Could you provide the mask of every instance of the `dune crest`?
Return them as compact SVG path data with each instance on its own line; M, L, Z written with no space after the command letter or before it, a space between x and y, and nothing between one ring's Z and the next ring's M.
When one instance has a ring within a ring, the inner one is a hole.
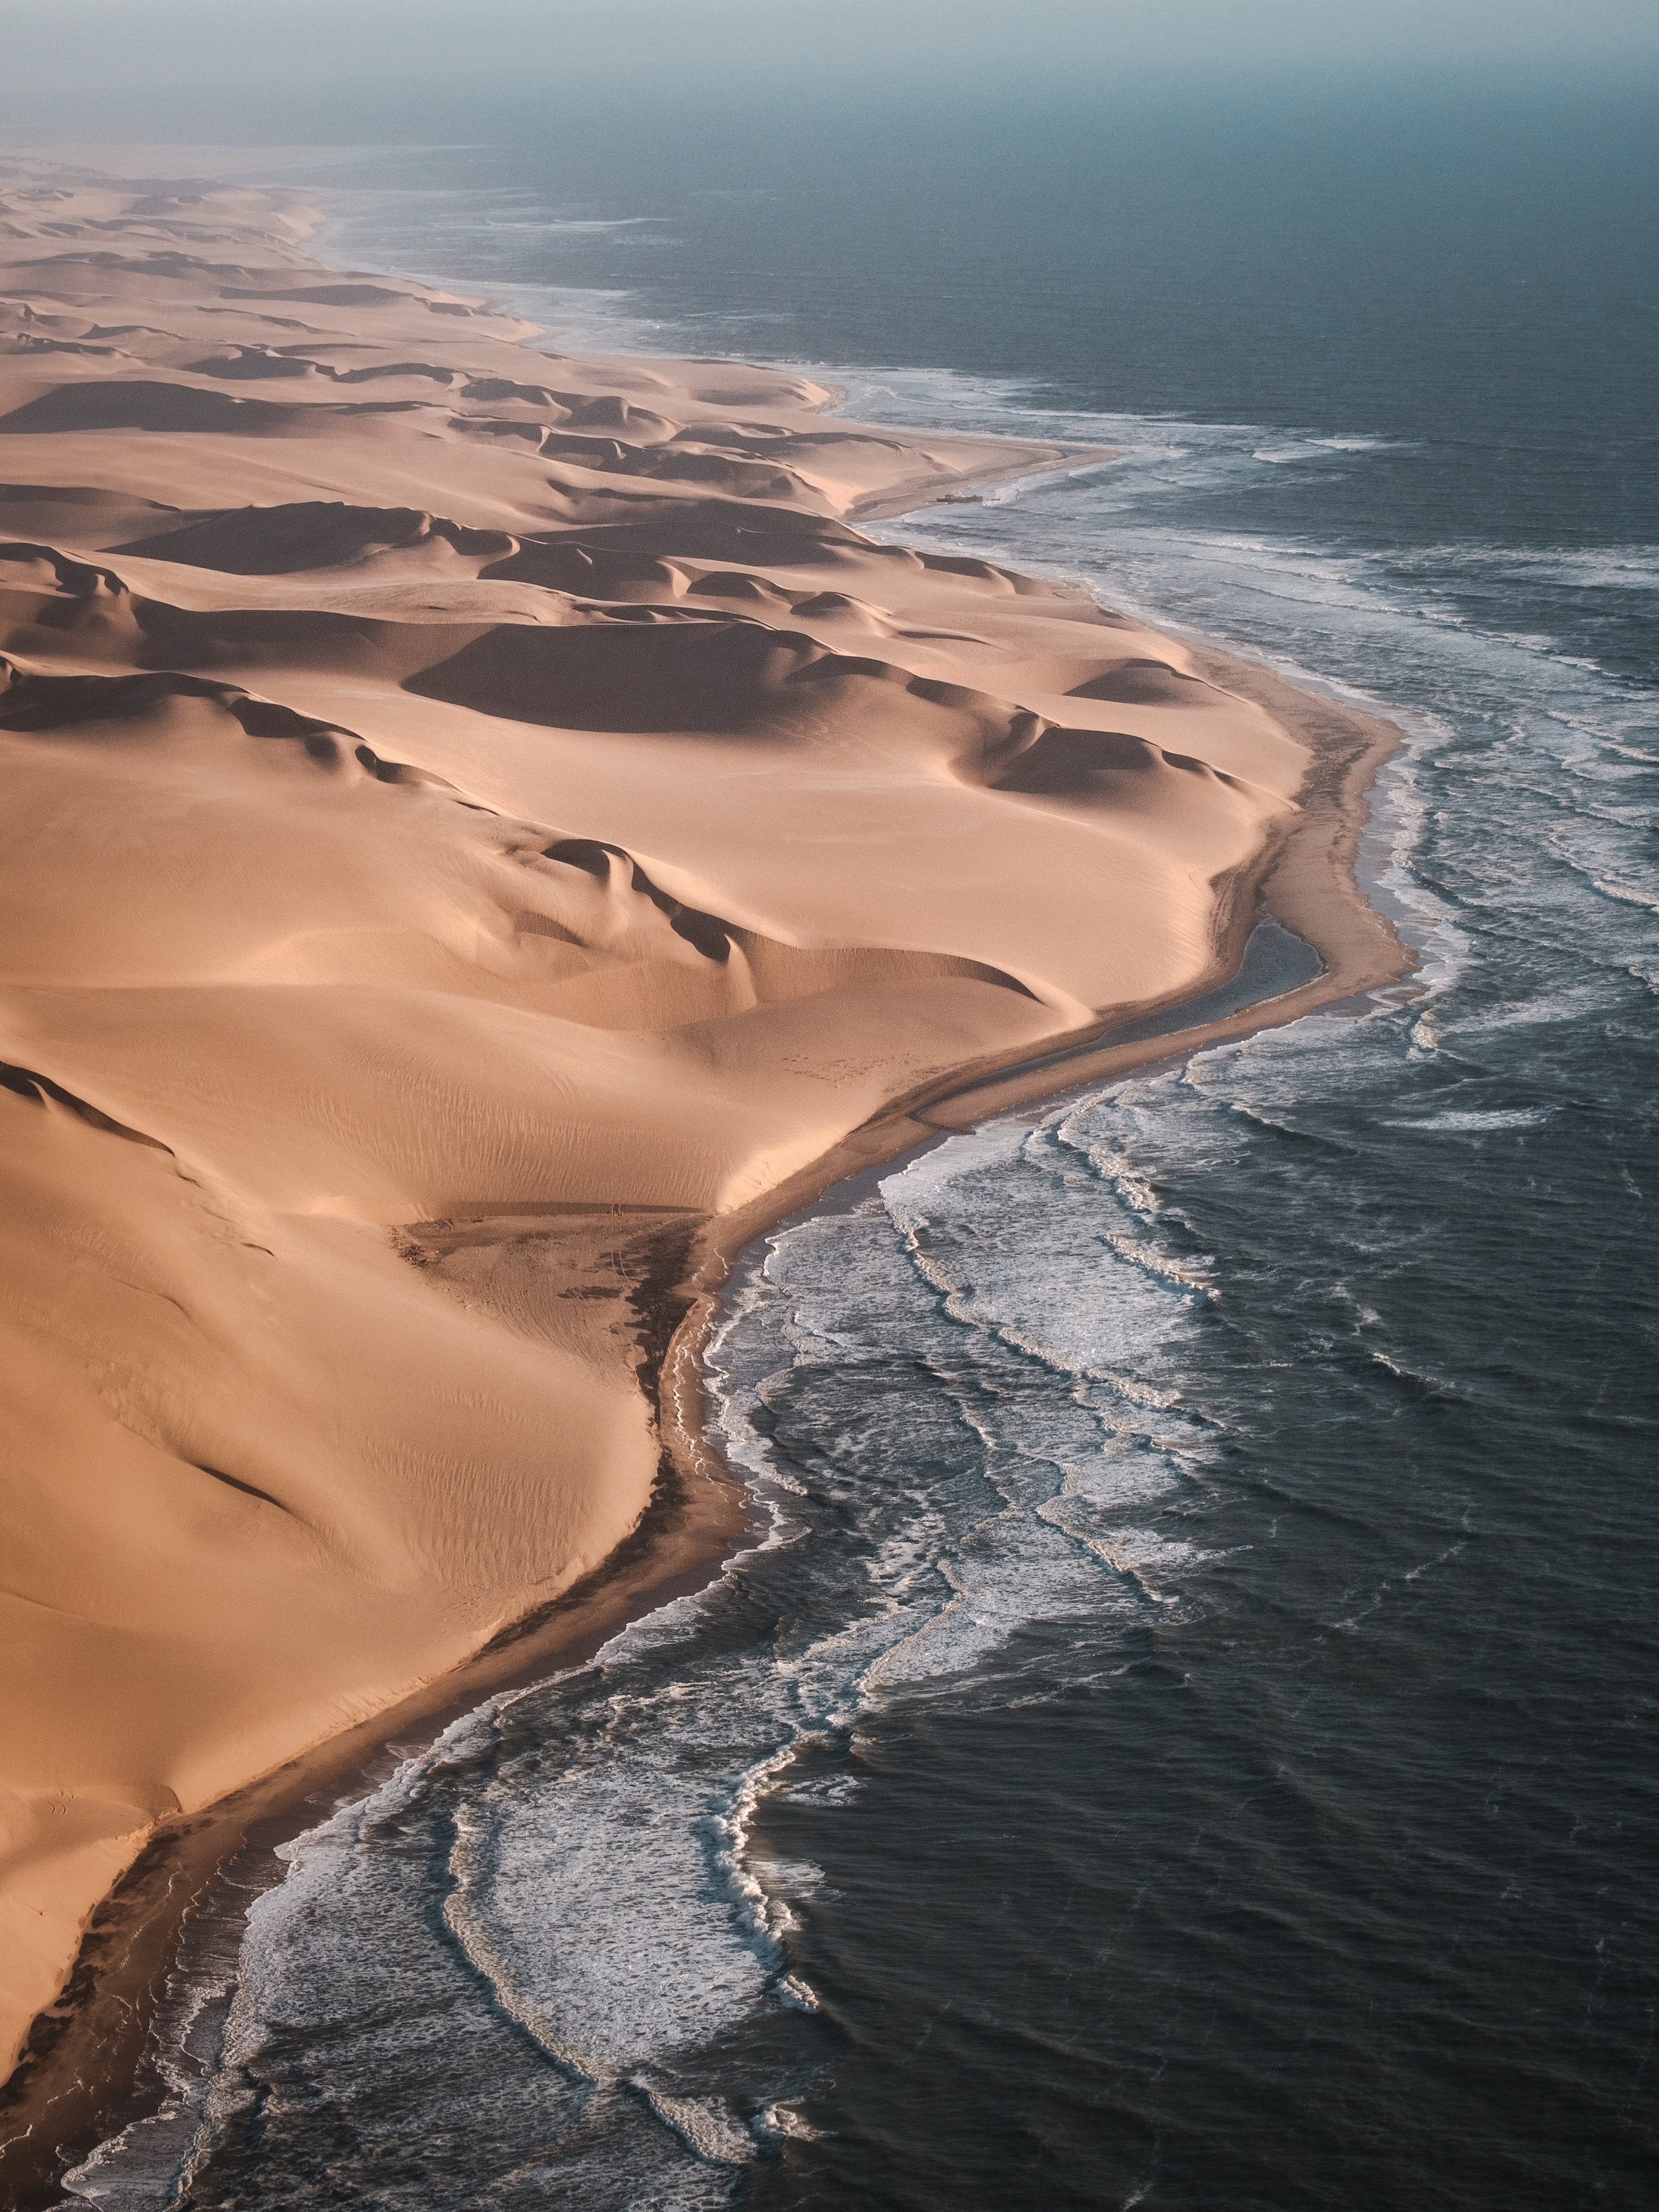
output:
M859 1138L871 1155L916 1133L906 1106L1106 1019L1185 998L1226 973L1310 791L1364 750L1335 714L1298 731L1213 662L1049 584L870 541L856 520L1075 457L1058 447L866 428L824 414L829 392L743 363L562 358L530 349L531 327L432 286L325 270L304 251L308 217L277 196L20 175L0 189L0 750L6 781L0 957L0 1364L9 1426L8 1723L0 1775L0 2038L10 2058L63 1988L96 1904L155 1832L412 1693L557 1600L700 1480L684 1415L660 1404L662 1297Z

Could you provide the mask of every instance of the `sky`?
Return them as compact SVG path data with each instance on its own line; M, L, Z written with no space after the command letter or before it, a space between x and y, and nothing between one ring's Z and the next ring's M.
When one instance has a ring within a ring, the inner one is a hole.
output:
M300 88L343 82L541 81L591 93L606 83L766 92L905 82L918 90L974 79L1152 78L1174 72L1263 77L1300 72L1566 71L1599 75L1637 69L1659 78L1659 7L1645 0L0 0L0 127L11 133L70 121L77 93L92 113L134 116L171 89Z

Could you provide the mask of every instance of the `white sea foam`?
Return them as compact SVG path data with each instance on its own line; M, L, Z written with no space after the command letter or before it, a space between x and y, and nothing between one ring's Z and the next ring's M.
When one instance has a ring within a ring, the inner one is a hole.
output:
M1021 1202L1049 1191L1069 1154L1051 1132L1007 1124L948 1143L884 1182L881 1212L812 1221L775 1237L763 1267L737 1290L709 1358L721 1432L732 1455L759 1476L806 1495L755 1417L805 1370L871 1361L872 1329L890 1358L907 1304L923 1333L914 1346L980 1449L965 1491L886 1476L872 1488L856 1455L847 1462L863 1546L862 1597L849 1618L811 1622L703 1678L681 1672L594 1709L562 1760L506 1764L458 1810L445 1919L504 2008L562 2067L604 2088L629 2084L702 2160L735 2163L753 2154L754 2136L727 2099L680 2094L674 2070L773 2003L816 2003L777 1948L817 1882L813 1873L756 1851L750 1836L757 1812L823 1729L848 1730L870 1708L960 1676L1039 1620L1086 1616L1094 1628L1159 1604L1196 1554L1143 1522L1182 1479L1181 1463L1149 1435L1146 1412L1099 1376L1182 1322L1192 1294L1139 1252L1126 1255L1097 1222L1036 1279L1018 1232L998 1234L985 1202L1018 1163L1030 1180ZM987 1390L986 1360L1013 1375L1036 1363L1070 1382L1013 1420ZM1108 1171L1072 1169L1081 1202L1114 1215L1127 1206ZM619 1670L653 1645L649 1621L617 1638L604 1660ZM937 1320L915 1302L919 1277L937 1297ZM1079 1109L1069 1110L1073 1146L1089 1142ZM1128 1209L1146 1240L1149 1194ZM533 1691L515 1700L511 1717L522 1728ZM682 1601L672 1642L696 1622ZM824 1540L774 1530L773 1545ZM1196 1433L1177 1420L1179 1445L1196 1449ZM1079 1301L1077 1267L1093 1279ZM903 1431L890 1440L902 1468Z
M1407 1119L1385 1117L1378 1126L1426 1132L1461 1133L1536 1127L1548 1120L1555 1109L1545 1107L1541 1108L1482 1111L1449 1111L1432 1115Z

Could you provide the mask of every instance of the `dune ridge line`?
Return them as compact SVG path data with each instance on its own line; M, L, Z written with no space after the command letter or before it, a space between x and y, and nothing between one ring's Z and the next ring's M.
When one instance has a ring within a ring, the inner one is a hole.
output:
M702 1438L699 1348L720 1282L743 1244L837 1179L995 1109L1260 1024L1259 1012L1045 1067L1024 1063L1200 994L1232 973L1263 901L1326 964L1271 1010L1282 1018L1402 975L1410 959L1352 880L1366 789L1398 732L1206 647L1175 641L1054 584L869 539L857 520L1097 455L1095 449L866 427L828 414L829 388L744 362L558 356L533 327L440 287L328 269L307 252L316 216L285 193L112 179L35 161L0 167L0 751L6 770L0 945L0 1391L6 1410L8 1714L0 1757L0 2179L27 2203L131 2079L180 1917L253 1821L294 1806L401 1726L464 1704L708 1572L741 1536L744 1503Z

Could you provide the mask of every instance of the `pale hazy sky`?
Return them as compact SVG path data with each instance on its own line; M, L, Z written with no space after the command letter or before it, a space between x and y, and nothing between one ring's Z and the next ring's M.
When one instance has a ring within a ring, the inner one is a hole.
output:
M81 80L102 86L368 76L620 74L635 79L682 71L781 82L799 69L856 78L874 72L944 80L1009 68L1020 76L1184 70L1279 73L1304 61L1346 71L1472 64L1494 70L1659 64L1659 5L1647 0L0 0L0 72L10 94Z

